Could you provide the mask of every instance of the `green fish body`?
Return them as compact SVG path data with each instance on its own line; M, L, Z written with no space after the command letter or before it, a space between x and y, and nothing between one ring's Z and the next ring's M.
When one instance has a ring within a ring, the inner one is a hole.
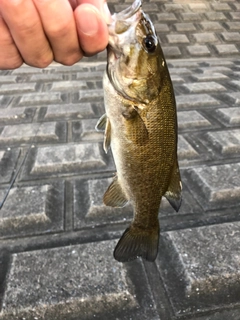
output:
M106 114L98 121L97 129L105 128L104 148L106 152L111 147L117 171L116 176L106 192L103 200L106 206L121 207L130 202L134 209L134 218L129 228L124 232L115 249L114 254L115 259L122 262L132 260L140 256L149 261L154 261L157 257L159 237L159 226L158 213L162 197L165 196L177 212L181 204L181 181L177 157L177 119L174 93L166 62L152 23L141 7L141 2L136 0L130 8L112 16L112 22L109 27L108 63L103 82Z

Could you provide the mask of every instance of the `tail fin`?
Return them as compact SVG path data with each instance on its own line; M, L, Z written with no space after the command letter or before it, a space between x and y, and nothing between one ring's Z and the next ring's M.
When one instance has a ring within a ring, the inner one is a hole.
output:
M114 251L114 257L117 261L121 262L125 262L133 260L140 256L145 259L149 261L155 261L158 252L159 234L159 224L157 220L157 225L152 229L143 229L131 225L130 227L126 229L119 241Z

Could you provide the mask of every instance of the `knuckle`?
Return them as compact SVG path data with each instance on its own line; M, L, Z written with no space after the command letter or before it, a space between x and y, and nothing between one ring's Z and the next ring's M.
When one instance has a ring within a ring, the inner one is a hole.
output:
M78 52L79 53L71 54L73 55L68 55L64 57L55 58L55 61L67 66L71 66L73 65L82 59L83 55L82 54Z

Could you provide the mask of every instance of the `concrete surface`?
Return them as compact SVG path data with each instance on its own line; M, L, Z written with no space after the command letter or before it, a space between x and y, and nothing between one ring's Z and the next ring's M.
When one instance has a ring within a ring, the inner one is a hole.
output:
M140 260L122 264L114 260L112 254L116 242L131 220L132 210L130 205L118 210L102 205L102 197L114 174L114 164L111 154L105 155L102 148L103 135L93 130L98 118L104 113L102 79L106 56L104 52L70 67L65 67L54 63L46 69L39 69L23 66L16 70L0 71L0 202L6 197L0 213L0 320L77 319L121 320L125 319L174 320L240 320L240 314L240 218L240 55L240 3L235 0L218 1L160 0L144 2L145 11L149 13L156 27L166 56L176 95L179 126L179 146L178 150L183 184L183 204L178 214L163 200L160 211L161 235L158 259L153 264ZM118 11L132 2L120 3L111 1L110 8L114 11ZM8 186L15 175L17 179L7 195Z

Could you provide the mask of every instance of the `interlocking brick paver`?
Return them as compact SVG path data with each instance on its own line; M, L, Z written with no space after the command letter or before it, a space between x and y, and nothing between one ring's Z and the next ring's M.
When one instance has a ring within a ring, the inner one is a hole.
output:
M220 225L208 226L191 229L167 232L163 234L161 243L162 257L156 260L162 276L167 283L167 290L176 315L185 315L192 311L199 312L209 309L209 300L213 301L214 305L227 305L230 303L238 302L239 298L237 294L239 286L239 273L238 262L240 257L238 248L240 239L239 231L240 227L239 223L228 223ZM240 315L239 309L230 309L232 312L230 319L237 319ZM226 315L222 317L217 313L216 317L213 315L204 319L223 319Z
M117 241L131 221L134 213L131 202L122 208L107 207L103 202L103 196L116 173L111 150L106 155L103 149L104 133L95 131L95 126L104 109L102 77L106 67L107 54L105 50L93 57L86 57L72 66L64 66L54 62L44 69L33 68L25 65L15 70L0 70L0 316L1 320L88 320L92 319L125 320L136 319L159 320L240 320L239 243L240 156L240 44L240 6L237 0L204 1L182 0L150 0L142 6L150 17L157 31L174 86L178 115L178 156L183 188L181 209L176 213L164 196L159 209L160 232L159 253L156 261L152 263L139 259L125 263L119 263L113 259L113 251ZM133 0L121 1L113 0L109 5L111 10L127 8Z
M200 205L205 209L203 210L222 208L237 205L239 205L238 201L240 196L240 178L239 173L240 167L240 163L236 163L232 164L228 164L212 166L201 167L197 167L189 170L189 182L191 186L190 192L193 192L194 196L198 200Z
M84 319L101 319L107 315L107 318L113 320L119 315L123 319L127 319L138 316L142 319L159 319L152 300L147 281L142 265L139 261L135 266L135 271L141 279L141 283L146 288L141 293L137 291L138 288L130 278L128 269L125 265L114 262L112 258L113 242L105 242L85 244L53 249L15 254L12 257L12 261L9 274L7 278L6 289L3 299L3 309L1 313L2 320L11 319L16 319L16 314L25 319L63 319L69 316ZM145 305L140 308L138 300L145 299ZM30 271L31 277L28 276Z

